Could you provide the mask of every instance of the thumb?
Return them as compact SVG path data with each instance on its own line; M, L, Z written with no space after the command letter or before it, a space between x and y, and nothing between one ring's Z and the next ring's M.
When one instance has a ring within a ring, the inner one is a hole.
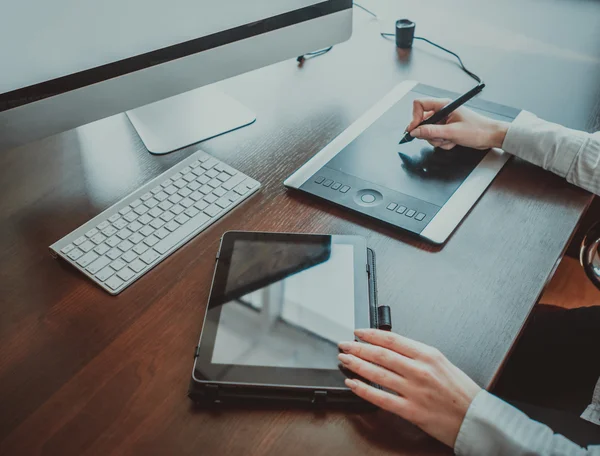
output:
M416 138L428 140L437 139L448 140L452 141L455 133L455 129L454 129L452 124L445 125L423 125L414 129L410 133L410 135Z

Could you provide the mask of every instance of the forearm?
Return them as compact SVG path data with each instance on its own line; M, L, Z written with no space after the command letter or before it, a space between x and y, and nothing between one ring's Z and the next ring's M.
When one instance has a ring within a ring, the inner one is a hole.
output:
M517 456L524 455L588 455L600 456L600 447L581 448L561 435L556 434L548 427L527 417L524 413L485 391L481 391L473 401L464 419L456 441L454 449L457 455L477 455L488 454Z
M570 183L600 195L600 132L592 134L570 129L539 119L533 114L523 111L508 128L502 143L502 147L505 151L528 161L566 178Z

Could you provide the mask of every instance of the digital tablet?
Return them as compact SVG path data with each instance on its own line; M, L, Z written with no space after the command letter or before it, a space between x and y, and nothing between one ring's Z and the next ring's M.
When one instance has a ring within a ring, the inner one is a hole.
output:
M348 374L341 369L337 356L339 341L355 340L353 332L355 328L371 327L376 316L373 252L368 250L364 238L355 236L238 232L226 232L221 240L208 304L199 344L197 348L189 394L195 400L221 401L225 398L300 399L314 402L355 400L356 396L343 384Z
M425 141L416 139L406 144L398 144L412 118L413 101L420 98L456 98L459 94L405 80L393 90L285 181L287 187L302 191L377 220L415 234L435 244L443 244L492 182L510 156L499 149L481 151L458 146L449 151L432 147ZM520 110L475 98L465 105L486 117L510 122L519 115Z

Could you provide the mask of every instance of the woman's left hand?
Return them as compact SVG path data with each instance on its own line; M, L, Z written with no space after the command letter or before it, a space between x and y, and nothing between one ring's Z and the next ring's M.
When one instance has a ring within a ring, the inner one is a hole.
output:
M387 392L373 387L357 379L347 379L346 384L358 396L413 423L435 438L453 448L462 423L471 403L481 388L463 372L451 363L436 349L393 333L373 329L355 330L356 336L366 343L354 342L343 342L338 345L343 352L338 356L343 366L364 378L392 392Z

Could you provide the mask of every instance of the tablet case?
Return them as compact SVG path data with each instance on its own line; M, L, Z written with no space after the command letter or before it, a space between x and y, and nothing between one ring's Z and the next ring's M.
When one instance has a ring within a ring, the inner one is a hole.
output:
M338 391L303 388L279 388L271 386L259 386L251 385L245 386L225 384L209 384L196 382L192 377L187 395L198 405L203 406L216 403L238 403L257 402L261 403L268 402L288 402L300 404L304 403L314 406L332 406L339 405L364 408L371 408L372 406L359 398L350 391ZM367 262L368 284L371 327L378 328L376 265L375 260L375 252L367 247ZM198 346L194 353L194 361L198 354Z

